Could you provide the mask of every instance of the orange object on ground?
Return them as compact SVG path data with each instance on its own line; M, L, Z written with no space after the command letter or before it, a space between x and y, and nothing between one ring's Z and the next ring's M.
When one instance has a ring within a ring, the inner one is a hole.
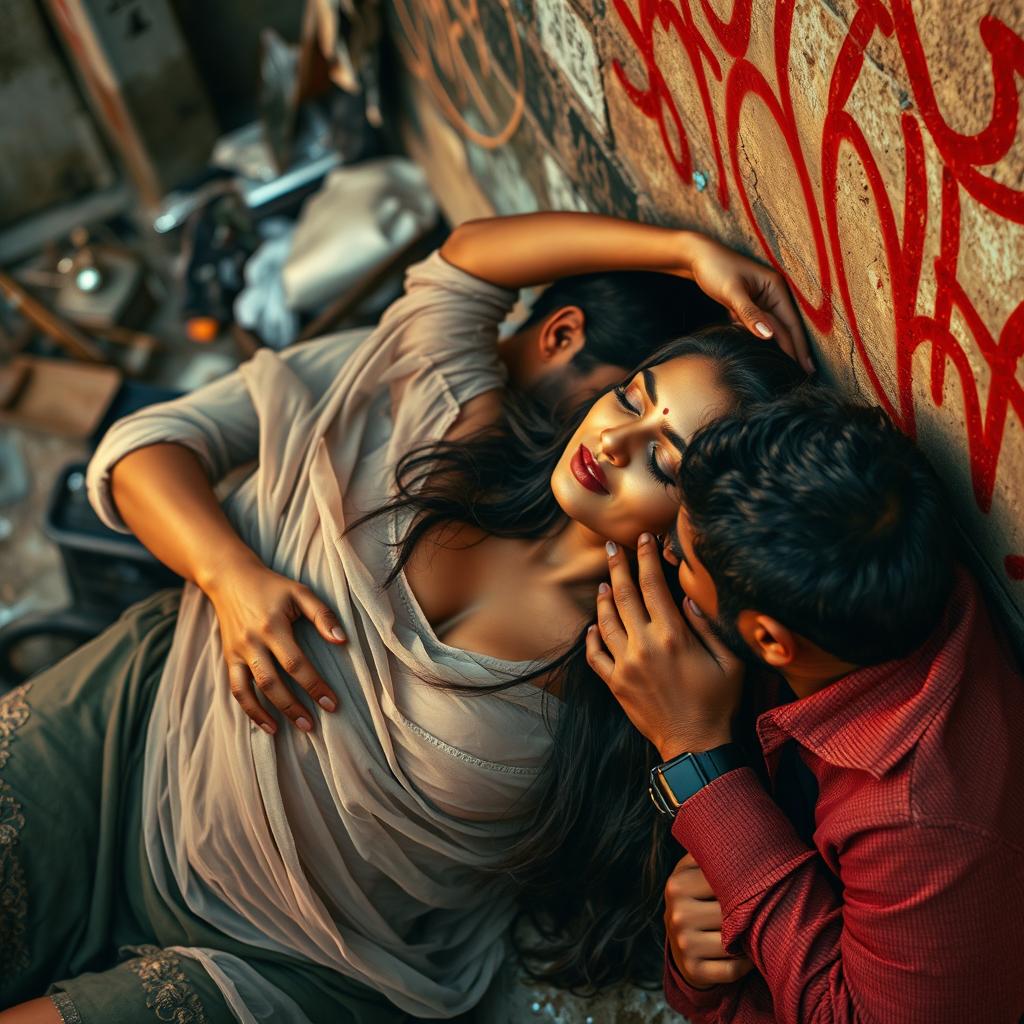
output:
M186 322L186 333L190 340L201 343L209 343L216 339L219 333L220 324L216 319L209 317L191 317Z

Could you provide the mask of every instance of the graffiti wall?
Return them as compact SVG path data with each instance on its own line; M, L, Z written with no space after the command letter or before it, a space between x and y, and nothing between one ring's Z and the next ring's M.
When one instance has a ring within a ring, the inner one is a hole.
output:
M929 451L950 487L954 509L996 596L1024 637L1024 117L1024 7L1016 0L991 0L987 4L884 0L391 0L389 13L404 68L411 114L407 135L452 217L553 208L591 210L705 230L777 266L791 284L825 374L841 389L876 401Z

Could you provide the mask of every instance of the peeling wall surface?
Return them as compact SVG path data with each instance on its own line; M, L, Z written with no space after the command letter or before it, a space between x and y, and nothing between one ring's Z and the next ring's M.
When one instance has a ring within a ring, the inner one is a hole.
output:
M991 593L1010 615L1019 642L1024 635L1024 125L1024 7L1019 0L947 3L914 0L389 0L389 15L406 72L411 123L406 134L452 218L543 209L585 209L704 230L780 268L790 283L826 374L840 389L881 404L903 430L919 439L949 484L953 511L978 553Z

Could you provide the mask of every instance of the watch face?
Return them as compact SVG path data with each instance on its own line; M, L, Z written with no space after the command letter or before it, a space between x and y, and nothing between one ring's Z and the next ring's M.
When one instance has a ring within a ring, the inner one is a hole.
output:
M666 799L677 808L705 784L704 776L700 773L692 755L686 754L663 769L663 777L665 786L671 795Z
M746 755L737 744L728 744L711 750L694 754L687 753L654 769L651 774L652 789L656 788L669 809L664 813L673 813L692 796L709 783L727 772L747 764ZM652 799L657 800L652 791Z

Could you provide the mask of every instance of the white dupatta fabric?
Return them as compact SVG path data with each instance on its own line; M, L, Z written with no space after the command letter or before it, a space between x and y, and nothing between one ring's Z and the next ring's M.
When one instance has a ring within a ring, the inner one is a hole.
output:
M114 425L94 456L87 476L92 503L108 526L125 530L110 495L110 470L128 451L164 440L193 449L213 479L256 457L259 463L223 506L242 537L274 571L305 582L336 610L351 642L342 649L323 642L307 622L297 624L297 640L340 698L340 710L327 716L306 700L318 729L308 737L285 722L272 739L250 722L230 695L214 608L196 586L185 586L175 637L164 671L147 738L143 814L147 854L158 885L203 919L241 942L306 958L366 984L418 1017L449 1017L476 1004L506 955L505 936L514 909L506 887L483 869L504 857L529 808L530 789L551 747L541 691L527 683L495 695L462 695L428 685L425 678L484 685L515 676L524 666L462 651L438 642L403 580L382 591L400 526L384 516L346 536L345 526L392 495L396 459L418 444L441 438L468 399L505 383L496 348L497 329L516 296L456 270L436 253L409 271L405 292L367 337L349 332L279 354L264 349L235 373L182 399L142 411ZM198 957L216 978L215 956Z

